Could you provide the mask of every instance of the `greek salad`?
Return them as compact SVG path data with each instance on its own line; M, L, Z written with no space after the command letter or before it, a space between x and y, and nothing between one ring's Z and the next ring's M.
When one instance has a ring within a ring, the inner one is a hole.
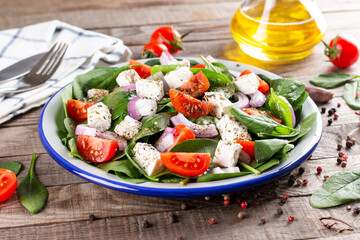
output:
M63 143L69 150L69 154L132 183L141 183L145 181L153 181L171 183L203 182L223 179L250 174L259 174L280 163L283 158L289 155L296 142L310 130L316 119L315 112L300 121L302 106L308 95L303 84L291 78L275 79L246 70L238 76L231 73L226 66L210 56L205 58L201 56L202 63L186 59L176 59L166 51L160 58L148 60L145 64L130 59L129 65L118 68L114 67L98 67L87 73L76 77L73 83L64 88L60 93L63 105L63 115L57 119L59 128L58 134Z

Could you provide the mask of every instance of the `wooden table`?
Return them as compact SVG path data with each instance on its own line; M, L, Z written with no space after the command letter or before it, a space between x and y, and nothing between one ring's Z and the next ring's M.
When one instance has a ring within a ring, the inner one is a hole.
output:
M307 170L299 179L308 179L309 183L306 187L287 187L288 177L283 177L278 184L270 184L248 191L248 208L243 210L237 201L240 197L232 196L230 206L224 206L222 196L212 197L208 202L203 198L175 199L148 197L128 194L104 188L86 181L71 174L60 166L48 155L40 142L38 134L38 120L41 107L15 118L0 126L0 161L14 160L23 163L23 170L18 178L23 179L28 169L32 152L38 152L37 175L49 190L49 198L43 212L32 216L19 202L16 194L7 201L0 204L0 239L177 239L231 239L360 239L360 216L355 216L343 206L322 210L312 208L309 204L310 194L322 184L324 175L331 175L343 169L336 164L337 151L336 146L351 132L360 141L359 118L342 100L342 87L335 89L335 98L324 106L328 109L340 103L341 107L337 108L340 118L331 125L327 127L327 114L322 115L324 124L322 140L310 159L302 165ZM151 0L147 1L133 0L93 0L81 1L65 0L9 1L1 0L0 17L0 30L56 19L84 28L100 32L123 39L133 52L135 59L140 57L142 47L149 39L152 31L162 25L172 25L183 33L194 28L198 29L185 39L186 52L181 55L197 56L210 54L214 57L228 59L238 59L242 57L237 48L229 29L230 19L241 1L223 0L185 0L181 2L174 0ZM329 26L324 40L328 41L338 33L350 33L360 40L360 3L356 0L319 0L318 2ZM283 66L264 66L272 71L284 77L293 77L307 84L309 79L332 68L323 55L323 47L320 43L311 56L299 62ZM347 169L360 168L360 148L357 144L350 150L344 150L349 156ZM272 198L272 190L280 196L286 193L290 195L288 202L282 206L284 213L281 217L276 215L280 200ZM331 217L347 222L352 227L352 231L335 232L342 227L339 223L327 228L335 220L321 219ZM354 74L359 74L360 60L354 66L343 71ZM178 216L178 222L172 223L168 215L172 213ZM242 221L237 216L240 211L245 211L247 215ZM316 169L319 165L324 169L321 175L316 175ZM143 227L144 220L148 220L152 226L148 228ZM295 216L295 222L289 223L287 219L291 215ZM218 222L212 225L207 222L212 217ZM186 204L187 210L181 210L182 202ZM90 220L88 215L94 215L96 219ZM266 223L261 225L261 219L265 219ZM351 203L354 208L360 203Z

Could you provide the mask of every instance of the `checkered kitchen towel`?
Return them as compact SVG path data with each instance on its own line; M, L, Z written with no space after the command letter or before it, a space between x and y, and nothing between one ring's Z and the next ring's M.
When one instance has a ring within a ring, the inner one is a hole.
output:
M33 55L49 50L58 41L69 43L69 47L60 66L54 75L44 85L37 89L23 93L7 98L0 103L0 124L21 113L24 113L32 108L40 106L45 103L53 94L73 80L75 76L86 72L92 69L101 58L109 63L115 63L123 61L128 61L131 55L129 48L125 46L121 40L110 36L85 30L56 20L52 21L15 29L0 31L0 70L18 61ZM14 83L8 82L0 86L0 88Z

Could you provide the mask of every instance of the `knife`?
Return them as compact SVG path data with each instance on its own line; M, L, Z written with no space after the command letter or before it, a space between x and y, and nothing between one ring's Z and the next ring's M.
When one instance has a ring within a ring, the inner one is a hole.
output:
M18 78L28 73L38 62L46 53L46 52L31 56L16 63L0 71L0 82L8 80L10 80Z

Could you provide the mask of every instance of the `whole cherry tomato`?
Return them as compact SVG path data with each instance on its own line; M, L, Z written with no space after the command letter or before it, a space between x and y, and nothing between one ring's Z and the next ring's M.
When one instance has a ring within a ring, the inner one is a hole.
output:
M180 34L175 28L168 26L164 26L159 28L154 31L151 37L151 42L158 42L163 43L167 47L169 52L173 54L177 53L180 50L184 50L184 49L182 45L182 40L185 36L189 34L190 32L187 33L182 36Z

